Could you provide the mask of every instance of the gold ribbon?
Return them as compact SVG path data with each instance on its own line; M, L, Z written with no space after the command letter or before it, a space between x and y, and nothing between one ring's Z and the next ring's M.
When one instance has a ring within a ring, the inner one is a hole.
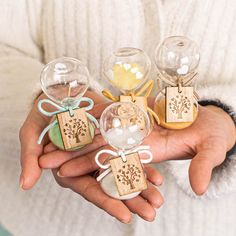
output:
M150 94L152 90L154 85L154 81L152 80L150 80L146 82L140 89L135 92L131 92L126 95L132 97L132 101L134 101L135 97L140 96L142 96L146 98L147 99ZM120 101L120 98L116 96L113 96L109 90L103 90L102 93L105 97L114 102L116 102ZM154 117L158 125L159 123L160 125L160 120L156 113L149 107L147 107L147 111L148 111L152 118Z

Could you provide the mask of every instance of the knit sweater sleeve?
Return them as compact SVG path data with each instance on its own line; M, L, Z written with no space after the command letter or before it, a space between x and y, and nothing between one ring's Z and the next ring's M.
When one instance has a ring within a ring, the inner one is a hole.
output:
M4 125L0 125L0 133L5 135L0 135L0 153L6 153L10 150L14 153L16 150L16 138L18 131L28 112L29 105L32 101L33 95L38 88L37 83L42 66L42 49L40 43L40 29L38 27L40 19L41 0L31 1L21 0L13 1L3 0L1 2L0 13L1 17L0 26L0 80L1 83L0 88L0 108L1 110L0 123ZM10 158L15 155L9 155L8 158ZM0 155L2 159L5 155Z

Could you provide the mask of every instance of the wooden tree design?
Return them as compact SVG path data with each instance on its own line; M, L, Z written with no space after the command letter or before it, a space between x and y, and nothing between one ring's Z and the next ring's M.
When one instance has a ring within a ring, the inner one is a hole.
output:
M139 182L141 177L141 171L138 167L133 164L122 165L122 169L119 169L118 172L117 177L118 181L125 185L129 185L129 186L131 190L135 188L134 181Z
M80 138L81 136L85 136L87 129L86 123L83 120L75 118L68 121L69 122L65 124L65 128L63 130L65 135L70 139L72 138L76 140L76 143L80 143Z
M174 98L172 98L170 104L169 102L169 107L171 111L175 114L177 114L177 119L183 119L183 113L188 113L189 110L191 106L191 103L188 97L182 95L178 95Z

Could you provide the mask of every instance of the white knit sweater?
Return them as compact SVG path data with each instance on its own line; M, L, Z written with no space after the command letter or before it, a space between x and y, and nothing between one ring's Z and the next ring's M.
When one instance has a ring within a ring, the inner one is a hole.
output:
M44 63L61 56L70 56L78 58L87 65L94 79L102 86L110 87L101 77L101 65L105 57L113 50L119 47L128 46L142 48L153 60L154 54L154 49L163 37L171 35L186 35L199 43L201 51L201 61L199 71L200 77L198 82L199 92L203 99L219 99L236 110L236 45L236 5L235 0L168 0L164 1L154 0L43 0L2 0L0 7L0 107L1 111L0 125L0 222L15 236L39 236L110 235L119 236L123 235L198 236L236 236L236 156L232 156L220 167L215 170L208 192L201 198L195 196L191 190L188 179L188 161L163 163L157 166L165 177L165 184L160 188L165 198L165 205L158 211L156 220L152 223L145 222L136 216L131 225L123 225L77 195L69 190L60 188L55 182L50 174L46 172L38 184L33 190L26 192L19 190L18 186L19 164L19 154L20 150L17 136L18 130L26 115L27 105L32 99L32 93L39 79L39 74ZM155 69L153 75L155 79Z

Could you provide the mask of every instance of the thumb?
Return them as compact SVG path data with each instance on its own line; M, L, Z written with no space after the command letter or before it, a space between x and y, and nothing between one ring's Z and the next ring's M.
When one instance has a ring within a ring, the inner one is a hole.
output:
M209 139L208 143L206 143L199 148L198 152L194 158L192 160L190 164L189 171L189 176L190 184L194 192L198 195L202 195L206 192L210 182L213 169L224 161L226 154L226 150L222 144L222 142L221 141L221 145L217 142L211 141ZM209 146L209 142L213 142L210 144Z

